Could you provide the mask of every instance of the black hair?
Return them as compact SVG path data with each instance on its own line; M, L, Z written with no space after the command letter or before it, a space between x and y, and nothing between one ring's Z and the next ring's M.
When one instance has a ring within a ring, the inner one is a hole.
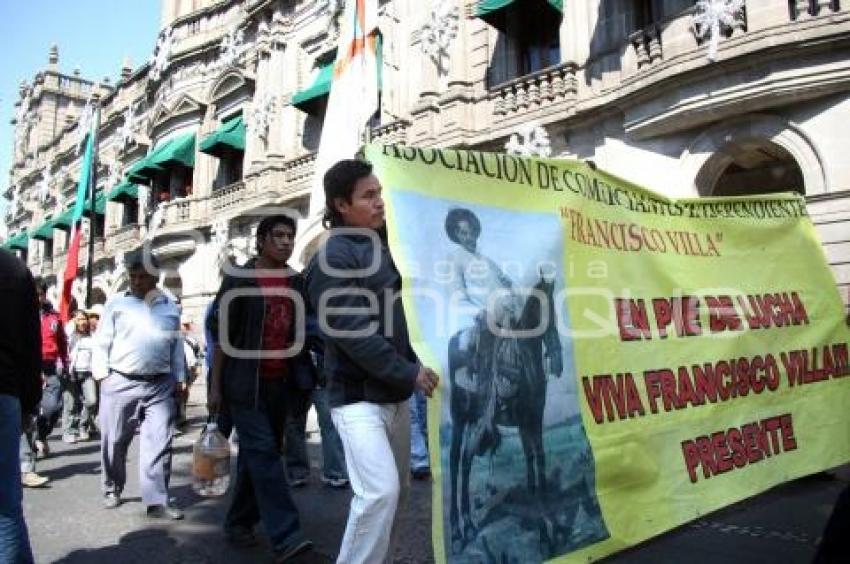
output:
M457 225L462 221L467 221L470 225L473 231L474 237L477 239L481 231L481 225L479 220L475 214L471 210L464 208L451 208L446 216L445 223L445 230L447 235L452 242L459 243L456 234Z
M48 289L48 284L44 278L40 277L36 277L34 280L35 286L38 291L46 294Z
M365 160L351 159L346 159L339 161L328 169L323 178L323 183L326 203L322 223L325 228L342 226L344 223L342 217L336 209L334 203L334 199L340 198L350 202L356 184L359 180L372 174L372 164Z
M296 232L296 221L291 217L284 214L278 214L276 215L269 216L261 220L257 228L256 235L256 250L258 254L262 252L263 243L267 235L278 225L285 225L291 228L293 232L293 236Z
M153 270L160 269L160 265L159 261L153 253L147 252L143 247L130 252L124 256L124 265L127 271L138 269L142 269L152 276L156 275L148 269L148 265Z

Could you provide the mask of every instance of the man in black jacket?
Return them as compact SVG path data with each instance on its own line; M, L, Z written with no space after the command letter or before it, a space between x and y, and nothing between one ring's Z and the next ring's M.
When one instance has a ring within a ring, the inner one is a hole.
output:
M255 542L253 529L258 521L262 522L272 545L276 562L284 562L311 548L313 544L304 538L297 509L291 497L280 453L287 408L287 392L299 377L297 362L301 355L291 355L298 350L297 342L303 335L304 304L299 291L299 275L286 264L292 253L295 234L295 221L287 215L264 217L256 230L258 257L225 276L211 310L208 327L215 341L208 399L210 414L214 417L224 401L239 437L237 471L233 499L224 523L225 535L235 545L247 546Z
M391 560L397 508L403 505L409 485L410 445L410 416L408 401L415 387L430 397L439 380L434 371L420 364L410 344L404 312L400 298L401 279L385 241L382 187L368 162L344 159L329 169L323 179L326 199L325 226L332 228L328 239L310 263L306 272L308 294L325 338L324 370L333 420L341 437L353 493L348 521L337 562L343 563L370 563Z
M22 434L22 419L33 414L41 398L41 332L35 284L25 265L5 249L0 249L0 310L3 314L0 318L0 562L31 563L33 559L22 509L22 495L19 452Z

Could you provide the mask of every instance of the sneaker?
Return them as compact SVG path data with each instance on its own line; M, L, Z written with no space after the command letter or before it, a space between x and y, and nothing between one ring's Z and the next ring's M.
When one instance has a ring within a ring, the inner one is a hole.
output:
M77 438L75 435L71 434L64 434L62 438L63 442L67 443L68 444L73 444L77 442Z
M40 475L35 472L21 472L21 483L23 487L33 488L37 488L45 486L49 480L49 478Z
M228 543L239 548L249 547L258 543L257 539L252 529L247 527L237 526L225 528L225 538Z
M118 507L121 503L120 495L114 492L110 492L105 494L103 501L104 508L109 509L113 509Z
M35 439L35 446L37 454L42 457L47 457L50 453L50 449L48 443L39 439Z
M308 551L312 550L313 546L312 542L308 540L304 540L295 544L294 544L287 548L274 550L274 562L277 564L281 564L290 561L295 557Z
M321 482L330 487L335 488L344 488L348 486L349 482L347 478L340 477L334 478L323 475L321 477Z
M164 505L152 505L147 507L146 514L148 518L167 518L173 520L181 520L184 518L184 514L182 510L170 504Z
M81 441L89 441L91 437L90 436L90 432L81 430L79 433L78 438Z

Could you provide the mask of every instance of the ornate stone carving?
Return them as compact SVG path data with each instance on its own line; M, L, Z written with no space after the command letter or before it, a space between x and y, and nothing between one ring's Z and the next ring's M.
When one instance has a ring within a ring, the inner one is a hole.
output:
M94 104L90 95L82 110L75 129L76 147L76 153L79 154L91 129L94 118Z
M261 140L266 141L271 120L276 104L276 96L267 94L258 99L255 99L251 109L248 112L246 116L246 128L257 135Z
M51 186L53 179L49 164L42 173L42 177L38 185L38 199L40 203L45 204L48 202L51 194Z
M174 47L174 33L173 28L169 26L161 31L150 62L150 71L149 76L152 81L159 81L163 73L167 67Z
M223 37L220 46L220 57L218 63L221 67L227 67L236 65L240 56L245 51L244 38L244 30L234 27Z
M744 12L745 0L697 0L691 26L695 36L700 41L708 40L708 49L707 58L711 61L715 61L717 57L719 42L722 34L737 27L742 27L746 25Z
M118 132L119 143L118 141L119 150L122 150L128 146L134 139L135 134L138 129L138 122L135 110L136 110L135 106L132 102L125 110L123 116L124 120L122 125Z
M551 144L546 130L541 126L533 121L519 126L515 132L511 134L509 140L505 145L506 153L521 156L532 156L545 158L551 156Z
M459 12L457 5L451 0L441 0L432 7L428 20L420 30L420 43L422 52L433 60L441 77L448 73L447 65L450 45L457 36L458 32Z
M106 190L110 189L116 186L121 182L122 174L122 170L121 163L115 159L108 167L108 173L106 183Z

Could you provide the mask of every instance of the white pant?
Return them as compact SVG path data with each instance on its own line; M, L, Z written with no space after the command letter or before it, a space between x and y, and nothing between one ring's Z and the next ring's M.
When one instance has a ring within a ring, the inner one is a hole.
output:
M396 509L405 505L409 488L410 440L410 415L408 401L392 404L378 404L363 402L333 408L331 414L343 445L349 477L353 492L348 520L337 561L338 564L373 564L381 562L390 562L396 534Z

